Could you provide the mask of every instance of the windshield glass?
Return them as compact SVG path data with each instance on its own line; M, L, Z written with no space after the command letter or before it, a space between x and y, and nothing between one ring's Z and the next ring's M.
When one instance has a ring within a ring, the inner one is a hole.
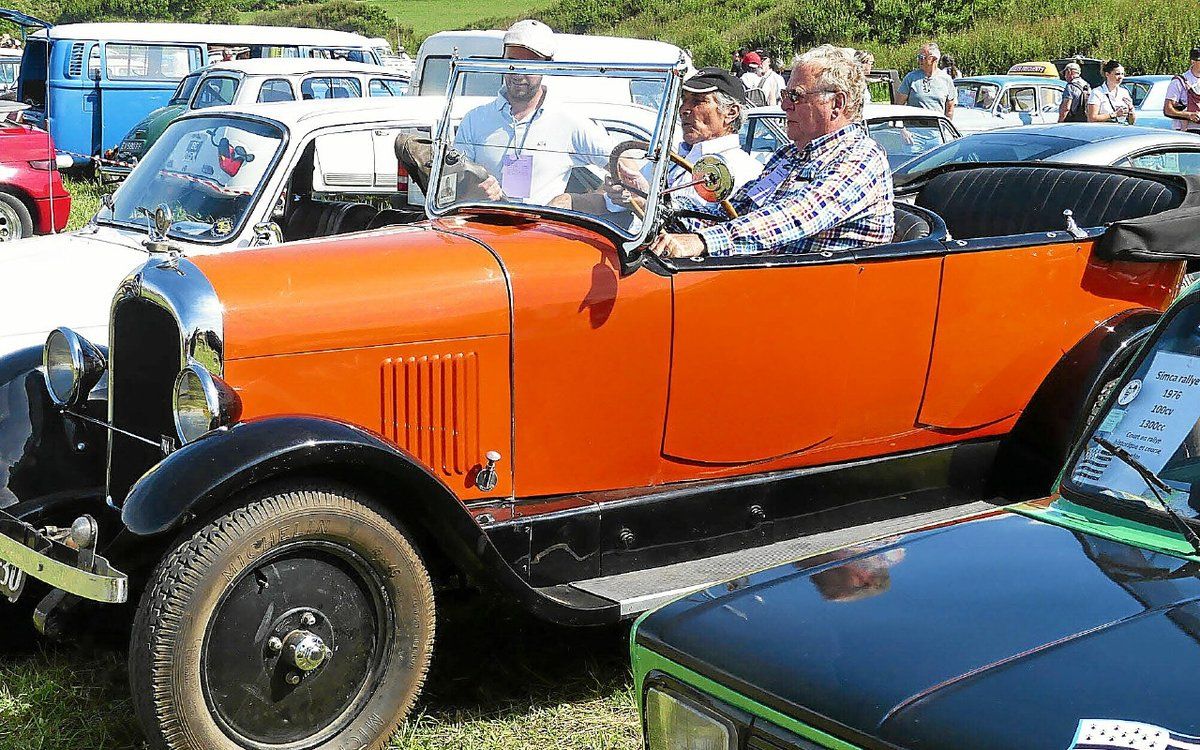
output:
M1191 304L1183 308L1173 317L1132 375L1118 385L1104 412L1094 424L1091 435L1105 439L1126 450L1171 487L1171 494L1163 493L1169 505L1184 517L1193 518L1200 516L1200 304ZM1138 473L1089 438L1088 442L1072 467L1067 484L1077 491L1157 508L1153 494Z
M970 109L991 110L999 92L999 86L992 84L968 81L956 84L957 94L956 106Z
M599 121L612 116L611 108L578 100L580 96L619 90L628 93L631 79L642 82L643 96L658 92L650 108L635 106L642 119L660 123L656 130L671 134L674 90L671 86L672 68L660 65L652 81L644 66L603 69L596 65L467 61L454 71L456 90L463 81L467 90L477 90L469 79L476 74L496 81L495 68L506 69L499 91L493 89L492 98L466 113L452 138L446 136L433 172L436 190L431 190L431 212L441 214L465 205L567 210L600 222L629 241L640 235L643 225L638 210L611 202L604 186L610 174L610 161L623 154L626 159L621 169L643 188L656 183L659 160L647 159L645 142L636 147L609 133ZM651 200L648 208L652 211L658 200ZM652 139L656 148L662 135Z
M112 211L102 208L97 218L103 222L145 227L149 220L139 212L139 206L152 210L161 203L171 208L175 222L168 235L185 240L203 242L223 242L235 236L265 181L282 146L284 134L276 125L225 117L202 117L177 121L168 128L116 192Z
M894 169L905 162L946 142L948 133L937 119L932 118L894 118L882 120L868 120L868 130L871 137L886 151L890 167Z
M1129 81L1125 81L1120 84L1122 88L1129 92L1135 108L1141 108L1145 102L1151 91L1153 85L1151 83L1138 81L1134 82Z
M223 76L208 76L202 80L192 103L192 109L199 109L232 104L240 81L236 78Z
M996 131L966 136L929 151L893 171L893 178L909 177L946 164L965 163L1030 161L1051 159L1058 154L1085 144L1084 140L1027 133L1015 129L1007 131Z

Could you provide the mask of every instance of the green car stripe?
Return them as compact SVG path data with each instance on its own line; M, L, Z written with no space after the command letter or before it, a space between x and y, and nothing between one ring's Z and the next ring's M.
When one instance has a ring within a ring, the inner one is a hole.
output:
M713 697L831 750L860 750L860 748L780 713L676 663L633 642L630 649L637 693L639 715L643 714L644 683L648 674L655 671L664 673Z

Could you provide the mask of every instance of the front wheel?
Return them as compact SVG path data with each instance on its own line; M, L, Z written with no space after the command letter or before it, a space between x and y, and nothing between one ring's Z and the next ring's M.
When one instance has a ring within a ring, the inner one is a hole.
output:
M245 505L209 523L169 552L157 567L140 602L131 637L130 680L138 716L152 746L177 750L240 748L301 750L318 746L380 748L409 713L424 680L433 648L435 616L433 590L426 568L406 533L346 488L301 483L254 496Z

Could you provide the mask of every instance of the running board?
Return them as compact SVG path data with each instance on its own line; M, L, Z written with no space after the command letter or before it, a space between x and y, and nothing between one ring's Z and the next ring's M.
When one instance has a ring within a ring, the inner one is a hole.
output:
M844 546L899 533L929 524L934 524L998 508L997 503L978 501L930 511L876 521L852 527L808 535L772 544L661 567L580 581L570 584L576 589L618 604L622 618L631 617L692 592L748 573L762 570Z

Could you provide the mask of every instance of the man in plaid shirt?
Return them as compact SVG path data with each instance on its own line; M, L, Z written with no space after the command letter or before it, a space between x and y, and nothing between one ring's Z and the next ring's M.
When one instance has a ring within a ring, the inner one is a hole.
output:
M861 67L841 49L825 44L798 57L782 99L792 144L774 155L758 179L748 183L731 198L740 217L687 234L662 233L650 247L655 254L674 258L837 251L890 242L894 228L892 180L885 152L868 135L861 119L864 82Z

